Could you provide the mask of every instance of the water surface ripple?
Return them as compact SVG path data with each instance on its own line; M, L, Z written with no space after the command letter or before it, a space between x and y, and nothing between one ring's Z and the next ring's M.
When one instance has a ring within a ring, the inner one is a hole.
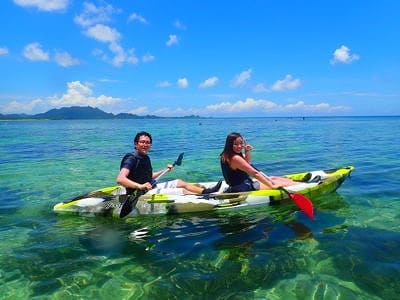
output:
M0 294L2 299L275 299L397 299L400 289L400 198L399 193L400 163L398 157L400 142L400 117L351 117L345 118L276 118L121 120L105 120L0 122L0 229L2 240L0 247ZM139 129L152 132L154 140L152 152L153 166L158 170L173 161L181 151L186 152L183 164L163 179L180 177L189 181L215 181L221 177L218 159L227 134L232 131L240 131L254 147L253 162L265 172L276 175L307 170L354 165L356 170L337 192L314 199L316 220L311 222L291 203L223 213L200 213L175 216L141 216L129 219L117 219L54 214L52 208L55 203L94 189L114 185L121 157L132 148L132 138ZM136 231L146 232L144 236L131 235Z

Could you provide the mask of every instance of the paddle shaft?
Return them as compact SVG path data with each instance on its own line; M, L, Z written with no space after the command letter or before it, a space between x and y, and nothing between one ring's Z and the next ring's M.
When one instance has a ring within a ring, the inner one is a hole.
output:
M301 194L295 193L290 192L283 187L278 188L285 192L304 213L312 220L314 219L313 206L313 205L310 199ZM258 171L265 177L273 184L274 184L271 178L261 171L255 167L253 166L257 171Z
M155 179L155 182L157 182L164 174L170 170L171 169L167 168L163 170L161 174L160 172L160 176L159 174ZM172 165L175 166L175 164Z
M138 190L135 195L133 199L129 196L124 203L121 208L120 214L120 218L122 218L126 216L132 211L140 197L148 192L148 190ZM161 174L156 177L152 183L153 188L157 183L157 182L164 174L170 170L170 168L167 168L163 170ZM181 153L178 157L176 161L172 164L172 166L179 165L181 164L183 157L183 153Z

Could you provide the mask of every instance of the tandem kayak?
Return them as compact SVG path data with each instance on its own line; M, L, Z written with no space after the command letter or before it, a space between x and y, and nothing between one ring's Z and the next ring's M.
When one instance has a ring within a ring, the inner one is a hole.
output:
M280 190L273 189L234 193L226 193L222 192L228 187L224 181L219 192L206 195L183 195L161 194L145 194L140 197L132 211L127 217L133 217L138 215L159 214L173 214L223 210L230 209L249 208L254 206L271 204L289 198L288 194ZM73 213L81 215L110 215L115 217L119 217L122 205L127 199L126 191L124 187L118 185L97 190L74 198L70 200L58 203L54 206L53 210L58 213ZM301 194L311 199L314 199L322 195L336 191L354 169L353 165L341 168L325 170L321 170L284 175L296 181L304 181L304 177L309 179L305 182L301 182L295 185L284 188L292 193ZM206 187L214 186L217 182L205 182L198 184Z

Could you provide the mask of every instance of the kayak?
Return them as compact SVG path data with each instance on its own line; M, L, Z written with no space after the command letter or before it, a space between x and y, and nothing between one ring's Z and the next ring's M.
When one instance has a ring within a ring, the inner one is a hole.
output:
M228 186L224 181L219 191L213 194L199 195L145 194L140 196L134 208L128 217L133 217L138 215L161 214L174 214L222 210L231 209L247 208L271 204L287 199L290 197L287 193L277 189L272 189L233 193L223 193ZM119 217L122 206L128 198L133 196L126 195L126 191L124 187L118 185L99 189L63 202L57 203L53 209L56 213L74 213L80 215L97 215ZM284 188L291 193L301 194L311 199L314 199L322 195L336 191L350 174L354 169L353 165L352 166L326 170L320 170L291 174L284 176L300 182L294 185ZM203 182L198 184L205 187L213 187L217 182Z

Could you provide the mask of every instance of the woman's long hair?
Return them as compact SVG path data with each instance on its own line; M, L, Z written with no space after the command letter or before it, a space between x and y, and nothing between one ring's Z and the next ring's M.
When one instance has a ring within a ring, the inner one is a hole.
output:
M241 138L244 140L241 134L236 132L231 132L226 138L225 146L224 147L223 151L220 155L223 162L227 161L229 164L231 159L235 154L239 154L235 152L234 153L233 147L234 143L237 138Z

